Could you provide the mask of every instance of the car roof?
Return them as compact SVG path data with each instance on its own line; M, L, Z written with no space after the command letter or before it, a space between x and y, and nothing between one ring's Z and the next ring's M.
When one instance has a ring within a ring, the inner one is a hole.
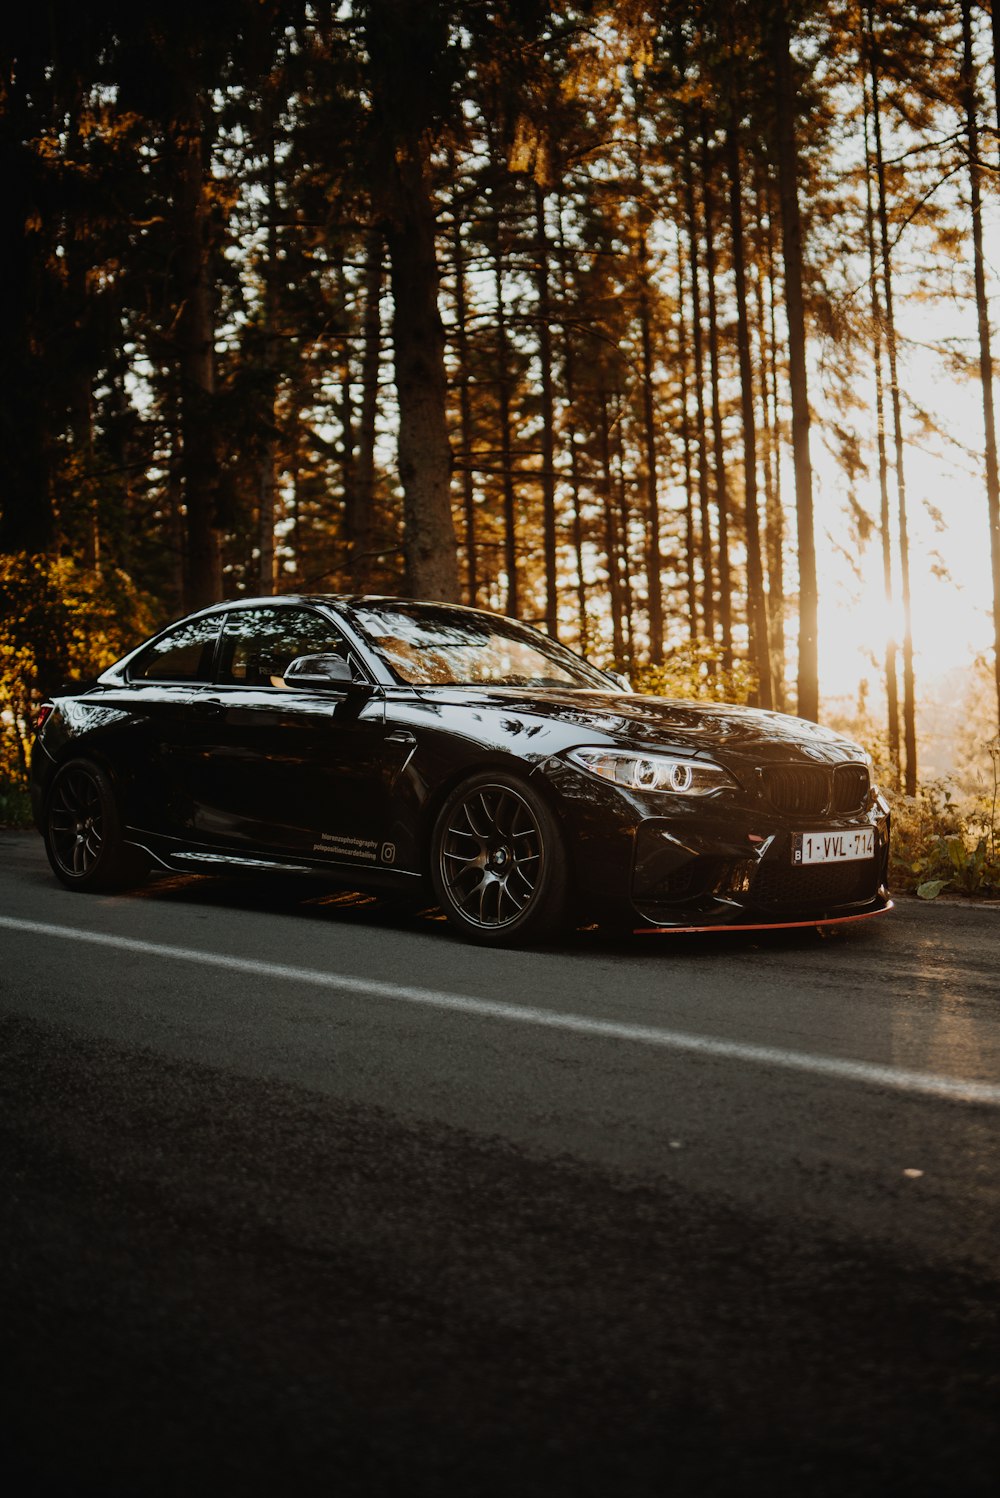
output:
M242 607L257 607L290 604L333 605L350 608L376 604L398 606L410 608L456 608L478 613L495 611L475 608L448 600L414 599L399 595L357 594L288 593L278 595L248 596L224 600L194 611L186 617L201 613L208 613Z
M254 607L295 606L332 606L350 615L353 611L372 606L397 607L408 610L428 610L447 609L480 616L504 617L493 610L480 608L446 600L414 599L396 595L366 594L347 594L296 593L288 594L242 597L221 601L192 612L172 622L181 623L184 619L229 612L238 609ZM530 624L537 621L519 621Z

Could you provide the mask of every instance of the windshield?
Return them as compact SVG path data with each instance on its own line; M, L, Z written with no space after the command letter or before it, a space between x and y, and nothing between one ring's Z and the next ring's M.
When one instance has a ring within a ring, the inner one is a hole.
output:
M604 674L547 637L513 620L456 607L413 605L392 602L384 605L365 604L352 610L352 619L399 682L417 685L480 684L520 686L552 686L616 691L616 685Z

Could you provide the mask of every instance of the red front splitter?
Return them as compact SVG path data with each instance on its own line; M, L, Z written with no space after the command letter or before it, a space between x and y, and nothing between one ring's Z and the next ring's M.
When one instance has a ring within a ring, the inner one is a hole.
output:
M799 928L816 928L862 921L888 913L895 907L890 899L886 905L877 910L852 915L805 920L768 923L734 924L719 924L696 926L677 926L663 927L659 926L634 928L633 934L684 934L787 930Z

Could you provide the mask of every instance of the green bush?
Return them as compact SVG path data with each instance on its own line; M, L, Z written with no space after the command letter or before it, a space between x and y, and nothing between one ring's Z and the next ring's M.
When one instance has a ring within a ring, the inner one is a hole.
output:
M1000 786L1000 737L981 745L988 768L975 789L960 794L949 781L939 780L921 787L916 797L892 797L893 823L891 882L895 889L915 891L922 899L933 899L943 892L983 897L1000 896L1000 842L997 815Z
M29 793L23 784L0 780L0 827L17 828L26 828L32 826L32 814Z

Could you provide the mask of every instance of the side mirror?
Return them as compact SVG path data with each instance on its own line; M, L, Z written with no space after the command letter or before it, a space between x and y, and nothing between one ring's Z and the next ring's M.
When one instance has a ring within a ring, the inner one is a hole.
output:
M332 653L300 656L293 659L284 672L283 680L287 687L314 689L349 686L355 680L350 663L344 656Z

